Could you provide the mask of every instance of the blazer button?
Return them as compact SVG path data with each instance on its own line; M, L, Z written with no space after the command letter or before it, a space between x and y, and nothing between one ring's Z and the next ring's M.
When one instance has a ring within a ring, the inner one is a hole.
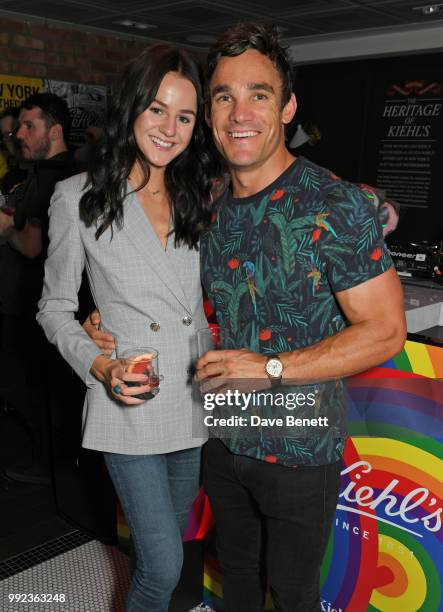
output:
M192 318L190 316L186 316L182 319L182 323L187 326L190 326L192 323Z
M154 322L150 324L150 329L155 332L159 331L160 329L160 324L156 322Z

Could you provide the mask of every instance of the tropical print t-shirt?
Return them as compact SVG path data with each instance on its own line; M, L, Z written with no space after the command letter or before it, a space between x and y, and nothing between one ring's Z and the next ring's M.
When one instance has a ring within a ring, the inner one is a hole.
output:
M200 240L202 282L230 348L245 348L267 355L277 354L310 346L340 331L347 325L339 308L334 294L365 282L389 269L392 265L372 203L360 189L302 157L298 157L278 179L262 191L250 197L234 198L229 188L216 204L212 223ZM302 387L304 394L313 393L316 399L315 407L297 408L294 413L305 416L310 408L312 415L326 414L333 425L319 435L301 435L299 428L284 428L284 435L265 427L255 428L255 435L243 435L241 426L230 438L222 440L232 452L283 465L321 465L337 461L342 455L346 435L333 423L341 423L345 404L344 381L339 380ZM288 410L281 407L280 416Z

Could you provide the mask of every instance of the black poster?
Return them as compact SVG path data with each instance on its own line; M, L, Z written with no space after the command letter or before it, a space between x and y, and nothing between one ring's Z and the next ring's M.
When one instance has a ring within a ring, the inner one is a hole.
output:
M406 207L425 208L441 197L443 182L443 114L442 110L443 82L441 75L425 70L413 69L409 75L406 71L398 71L394 73L374 76L368 92L367 119L366 135L362 161L361 175L364 181L372 185L385 190L388 196Z

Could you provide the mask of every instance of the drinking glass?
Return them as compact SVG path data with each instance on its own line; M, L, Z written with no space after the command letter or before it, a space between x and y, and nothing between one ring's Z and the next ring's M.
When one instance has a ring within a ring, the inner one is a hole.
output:
M117 356L124 361L126 372L136 374L142 374L148 377L147 382L133 381L125 380L125 384L129 387L150 385L152 391L139 394L137 398L146 400L151 399L159 392L159 386L163 376L159 374L158 350L150 347L135 347L124 350Z
M197 330L197 338L198 356L199 358L203 355L210 350L218 350L222 349L222 333L219 324L210 324L208 327Z

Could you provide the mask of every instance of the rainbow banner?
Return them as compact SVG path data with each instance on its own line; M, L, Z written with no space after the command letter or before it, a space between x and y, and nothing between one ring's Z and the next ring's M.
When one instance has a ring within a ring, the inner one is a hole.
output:
M213 519L208 499L204 493L203 488L200 488L196 498L194 501L183 540L184 542L194 540L203 540L210 531L213 525Z
M321 609L325 612L360 612L377 610L384 612L443 612L443 527L443 359L443 348L408 341L400 354L379 367L349 380L349 438L345 452L341 491L321 575ZM221 575L210 536L204 578L204 601L216 610L223 610ZM266 609L273 609L270 600Z
M203 488L200 488L194 502L192 507L183 539L184 542L195 540L203 540L211 530L213 524L213 520L208 499L204 493ZM124 551L128 551L129 547L130 533L121 506L117 502L117 535L119 548Z

